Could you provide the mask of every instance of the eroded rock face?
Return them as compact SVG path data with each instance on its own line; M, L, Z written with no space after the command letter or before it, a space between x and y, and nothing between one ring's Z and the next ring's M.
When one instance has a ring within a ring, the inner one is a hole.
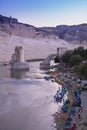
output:
M55 39L59 39L59 38L69 42L76 43L76 42L79 43L86 41L87 43L87 24L74 25L70 26L66 25L59 25L55 27L47 27L37 28L31 25L25 24L18 22L18 20L16 18L8 17L0 15L0 34L4 32L5 34L9 34L11 36L19 36L31 38L46 38L51 39L49 38Z
M0 15L0 33L3 33L4 31L4 33L9 35L12 36L19 36L31 38L49 38L47 39L52 38L58 38L58 35L57 35L50 31L45 31L39 28L34 27L34 26L18 22L18 20L14 18L8 17L7 17Z
M87 24L82 24L78 25L74 25L70 26L64 25L57 26L55 30L56 32L59 36L59 38L60 38L69 42L70 42L74 41L72 42L76 41L80 42L87 41Z
M21 23L19 23L17 19L13 18L0 15L0 32L3 32L10 35L17 36L30 37L34 37L36 32L35 27L34 26Z

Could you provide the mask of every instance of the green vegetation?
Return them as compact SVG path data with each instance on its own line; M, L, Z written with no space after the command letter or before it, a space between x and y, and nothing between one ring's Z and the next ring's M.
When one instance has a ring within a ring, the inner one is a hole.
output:
M72 58L73 52L74 51L66 51L61 57L61 61L63 61L65 63L69 63L71 56Z
M74 49L73 54L78 55L79 55L83 58L85 58L86 49L85 51L84 47L79 47L76 49Z
M81 64L77 66L77 72L81 75L85 77L83 78L87 78L87 62L85 63L81 63Z
M61 57L57 57L54 59L57 59L63 63L71 67L74 67L76 72L82 77L85 77L83 78L87 79L87 49L84 49L84 47L79 47L77 48L72 51L66 51Z
M81 64L82 58L79 54L75 54L77 55L72 55L69 61L69 63L71 66L78 65L80 62Z

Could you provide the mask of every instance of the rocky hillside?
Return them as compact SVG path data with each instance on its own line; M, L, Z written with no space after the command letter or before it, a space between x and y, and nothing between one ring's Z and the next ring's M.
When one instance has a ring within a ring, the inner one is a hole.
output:
M0 34L2 35L3 34L7 34L11 36L20 36L24 37L37 38L42 38L40 37L44 38L44 37L48 38L46 37L51 38L51 37L54 38L58 38L58 35L54 34L51 32L46 31L35 27L31 25L25 24L18 22L18 20L14 18L4 16L0 15Z
M10 61L11 57L14 52L15 47L19 45L22 46L24 46L25 59L27 60L31 59L46 58L49 54L53 54L57 53L57 49L58 47L63 48L61 47L68 49L73 49L79 46L79 44L75 44L70 44L71 40L73 43L75 40L78 41L77 43L80 41L86 41L87 39L87 34L86 36L87 31L87 29L86 31L87 26L86 24L75 26L68 26L64 25L55 27L49 27L37 28L31 25L29 25L18 22L18 20L14 18L2 16L0 14L0 63L6 61ZM86 46L87 48L87 43ZM68 41L70 42L67 42Z
M45 28L47 27L43 28L39 28L41 29L48 32L52 32L53 34L58 35L59 38L69 42L72 43L87 43L87 24L82 24L78 25L74 25L70 26L64 25L59 25L53 28L47 28L49 27Z
M34 38L46 38L59 39L59 38L69 42L72 43L87 43L87 24L74 25L70 26L64 25L59 25L55 27L47 27L37 28L31 25L25 24L18 22L18 20L14 18L8 17L7 17L0 15L0 34L6 34L14 36L18 36Z
M65 40L69 42L73 41L77 41L81 42L86 41L87 43L87 24L81 24L79 25L68 26L64 25L58 26L55 28L56 33L58 33L58 35L60 38Z

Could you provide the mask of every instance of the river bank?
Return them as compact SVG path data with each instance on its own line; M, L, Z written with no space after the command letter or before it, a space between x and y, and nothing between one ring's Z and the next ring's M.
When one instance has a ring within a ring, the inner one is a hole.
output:
M86 91L82 91L81 87L81 83L79 81L78 75L73 71L69 68L67 68L63 66L60 68L61 67L57 68L56 69L56 70L49 75L53 78L54 78L54 81L57 82L57 83L62 85L62 87L66 87L67 89L68 94L68 98L70 102L67 106L67 111L68 112L64 113L61 111L59 115L59 112L55 113L54 116L56 124L57 130L86 130L87 128L87 120L86 122L87 116L86 112L87 108L86 110L87 106L87 102L86 97L85 99L87 93ZM81 101L81 107L76 106L78 107L75 107L73 105L73 100L75 96L75 94L74 96L75 91L79 91L80 90L81 92L81 97L80 95ZM72 121L68 120L70 121L69 123L71 124L67 125L67 121L69 117L71 112L74 109L76 111L74 116L72 117ZM76 126L76 128L73 128L74 123ZM80 119L79 117L80 114ZM68 127L69 126L71 127Z
M68 97L72 99L74 90L74 87L76 90L76 84L78 87L79 83L76 83L75 77L72 79L71 77L75 75L70 73L69 75L69 71L67 72L68 69L63 69L63 73L60 68L59 71L57 68L55 71L47 72L49 73L52 80L48 81L43 80L45 75L46 77L46 72L39 69L39 63L41 62L30 62L29 64L30 68L29 72L25 73L23 71L23 74L20 73L20 78L16 79L19 73L16 73L16 75L12 77L10 73L9 66L1 66L0 71L1 75L0 76L0 107L1 105L0 112L0 129L3 130L33 130L39 130L37 129L44 130L63 130L64 127L67 119L69 115L69 113L60 113L59 109L59 105L61 106L61 104L55 103L54 102L54 98L53 98L57 91L59 86L64 85L61 83L65 81L65 85L67 84ZM78 125L77 123L77 130L86 130L87 125L86 120L87 116L86 111L87 105L86 107L87 102L85 97L87 93L82 91L81 97L82 101L83 112L81 114L81 119L79 123ZM69 111L70 113L71 107L72 106L68 106ZM73 85L73 90L70 86L70 84Z

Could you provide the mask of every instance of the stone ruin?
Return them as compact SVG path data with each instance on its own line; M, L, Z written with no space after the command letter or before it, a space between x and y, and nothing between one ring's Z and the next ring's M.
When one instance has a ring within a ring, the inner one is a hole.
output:
M51 54L46 58L45 58L43 62L40 63L40 69L45 70L51 69L53 67L51 66L50 65L51 60L55 58L56 56L60 56L60 55L64 54L67 49L66 47L58 47L57 49L57 53L55 54Z
M11 69L14 70L28 70L29 68L28 64L25 62L24 57L24 50L22 46L16 46L15 48L15 52L12 56L12 58L10 62L11 66Z
M58 47L57 50L57 56L61 56L62 55L67 51L67 47Z
M50 63L53 58L54 56L55 58L55 54L51 54L45 59L44 60L44 61L40 63L40 69L45 70L47 70L51 68L50 65Z

